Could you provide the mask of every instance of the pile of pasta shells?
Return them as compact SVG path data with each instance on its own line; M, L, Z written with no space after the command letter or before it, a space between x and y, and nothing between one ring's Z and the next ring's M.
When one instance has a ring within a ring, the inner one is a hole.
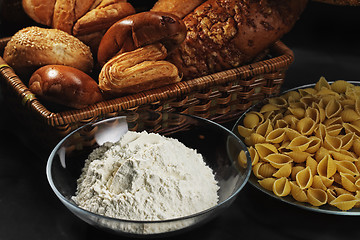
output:
M260 186L280 197L290 196L297 201L307 203L317 207L328 204L341 210L346 211L360 206L360 87L343 80L339 80L330 84L323 76L315 85L316 86L287 92L280 96L268 99L257 112L253 109L247 112L237 127L238 133L242 136L250 154L252 163L252 172L257 178ZM239 155L239 163L246 167L246 154L243 150Z

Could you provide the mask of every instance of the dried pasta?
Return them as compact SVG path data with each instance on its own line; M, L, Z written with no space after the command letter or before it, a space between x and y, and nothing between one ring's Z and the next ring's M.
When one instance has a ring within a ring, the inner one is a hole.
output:
M360 88L348 82L341 80L330 83L323 77L312 88L300 89L296 91L289 91L281 96L268 99L267 103L263 105L259 111L251 111L245 115L243 124L238 125L238 132L245 140L252 160L253 174L258 178L259 185L280 197L289 196L300 202L305 202L317 207L327 204L344 211L360 207Z

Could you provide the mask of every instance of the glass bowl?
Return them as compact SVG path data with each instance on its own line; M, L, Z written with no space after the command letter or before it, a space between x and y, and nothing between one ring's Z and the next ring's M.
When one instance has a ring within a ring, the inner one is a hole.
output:
M134 116L119 116L84 125L68 135L58 143L49 156L46 168L47 178L52 189L61 202L75 215L92 226L114 233L130 236L157 236L170 235L190 229L206 222L214 217L230 205L246 183L250 175L251 169L251 163L250 156L247 152L246 147L235 134L218 124L208 120L194 116L172 113L165 113L148 111L136 116L136 121L132 120ZM108 217L90 212L78 207L71 198L75 193L79 176L84 165L85 160L93 149L106 142L117 142L128 130L139 131L156 132L164 136L177 139L188 147L195 149L203 156L205 162L213 171L219 186L218 194L219 200L216 206L193 215L161 221L135 221ZM246 166L240 167L237 160L241 149L246 151L248 160Z
M271 197L283 202L306 210L327 214L337 215L360 216L360 208L353 208L347 211L343 211L329 204L318 206L314 206L308 203L296 201L295 199L290 196L280 197L276 195L272 192L262 187L258 182L258 179L252 172L249 179L249 184L253 186L262 192L270 196ZM240 140L245 141L245 140L239 133L237 129L238 125L243 125L243 121L246 114L252 111L259 111L263 105L269 103L268 99L263 99L263 100L255 104L251 107L246 110L239 118L234 125L231 131L238 136ZM286 90L279 94L279 96L289 92L294 91L304 90L315 87L316 83L308 84ZM360 86L360 82L356 81L346 81L356 86ZM331 84L335 82L327 82Z

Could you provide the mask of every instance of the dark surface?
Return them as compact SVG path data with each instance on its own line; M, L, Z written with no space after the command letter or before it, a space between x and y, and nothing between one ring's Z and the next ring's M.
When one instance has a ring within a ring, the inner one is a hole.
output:
M2 99L0 94L1 113L0 124L0 158L1 162L0 171L0 240L10 240L14 239L41 240L46 239L50 240L61 239L77 240L84 239L122 239L122 237L112 235L96 229L79 220L63 206L50 189L45 174L45 159L40 159L34 151L27 149L9 128L12 118L4 109ZM324 239L360 239L360 217L351 217L320 214L300 209L275 200L260 192L248 184L238 196L232 206L221 215L207 224L190 232L172 238L175 239ZM343 79L348 80L360 80L360 43L359 39L360 19L360 8L352 7L339 7L317 3L310 3L299 21L291 32L282 39L295 52L295 61L288 71L284 85L284 89L315 82L323 75L329 80ZM8 36L9 31L15 31L13 27L9 30L2 20L0 30L1 37Z

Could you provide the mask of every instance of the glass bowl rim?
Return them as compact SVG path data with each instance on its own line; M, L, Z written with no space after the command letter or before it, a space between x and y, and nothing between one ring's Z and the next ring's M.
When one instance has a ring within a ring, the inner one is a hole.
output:
M60 192L55 185L52 177L51 168L53 162L56 154L62 144L75 133L91 125L95 125L110 121L117 119L126 118L126 115L122 115L103 119L98 121L90 122L84 125L77 128L69 133L58 142L51 152L48 158L46 166L46 174L48 182L53 191L56 195L64 204L81 212L93 216L93 217L107 219L111 221L132 223L133 224L148 224L167 223L180 221L187 220L201 216L211 212L219 208L227 203L236 197L249 180L251 173L251 162L248 151L246 146L238 136L230 130L220 124L205 118L189 114L182 113L178 113L166 112L167 115L168 114L183 115L183 116L196 119L202 121L221 129L234 138L241 146L246 153L247 159L247 165L245 179L237 189L228 197L224 200L216 204L215 206L193 214L181 217L174 218L162 220L133 220L117 218L110 217L92 212L82 208L77 205L68 199L64 196ZM157 112L161 113L166 113L158 110Z

